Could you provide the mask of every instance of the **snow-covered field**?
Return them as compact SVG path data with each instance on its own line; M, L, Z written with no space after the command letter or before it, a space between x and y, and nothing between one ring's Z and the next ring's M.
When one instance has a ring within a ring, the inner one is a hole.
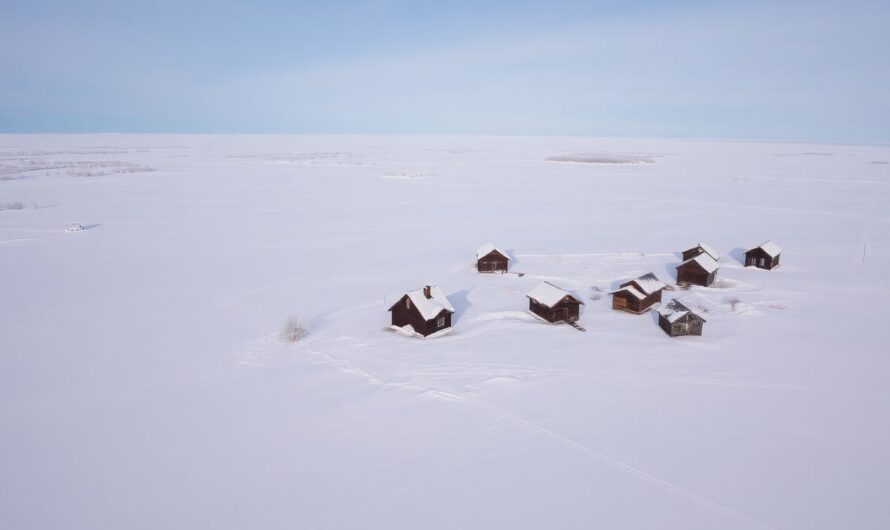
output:
M292 136L5 136L0 144L0 529L684 529L881 529L890 527L890 337L885 302L890 292L890 147L627 139ZM667 291L706 318L703 338L667 338L651 312L638 316L611 310L608 291L627 279L652 271L671 286L680 251L702 240L723 254L715 286ZM389 331L388 304L423 284L440 285L456 310L454 332L426 341ZM542 323L528 315L525 293L545 279L584 299L580 323L587 331ZM474 249L489 240L512 253L511 275L474 274ZM742 268L740 251L769 239L783 247L782 266L770 272ZM295 345L280 339L282 327L291 316L304 320L309 335ZM68 223L82 223L84 231L65 232Z

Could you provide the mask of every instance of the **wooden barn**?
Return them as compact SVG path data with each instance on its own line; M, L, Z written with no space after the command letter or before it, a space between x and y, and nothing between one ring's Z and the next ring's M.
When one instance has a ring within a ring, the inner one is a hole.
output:
M782 251L780 247L770 240L745 252L745 267L752 266L763 269L770 270L779 265L780 257Z
M388 309L391 313L393 327L402 327L409 325L419 334L427 336L451 327L454 310L448 300L438 287L432 286L427 286L407 293Z
M693 312L678 300L671 300L657 310L659 317L658 324L670 337L689 335L701 336L702 332L703 324L705 320Z
M703 243L698 243L697 245L682 252L682 260L685 261L705 253L715 261L719 261L720 256L709 246Z
M685 261L676 267L678 284L692 284L704 286L710 286L716 278L716 274L719 267L718 263L707 254L701 254Z
M547 282L541 282L528 293L529 303L529 310L534 314L552 323L563 321L573 322L578 320L580 315L580 306L584 303L573 296L568 292Z
M476 250L476 261L477 271L486 273L503 272L507 272L509 259L506 252L496 247L491 243L487 243Z
M612 308L616 310L621 310L637 314L644 312L656 303L661 301L662 295L662 290L667 286L662 282L652 273L648 273L635 279L621 284L619 289L612 292Z

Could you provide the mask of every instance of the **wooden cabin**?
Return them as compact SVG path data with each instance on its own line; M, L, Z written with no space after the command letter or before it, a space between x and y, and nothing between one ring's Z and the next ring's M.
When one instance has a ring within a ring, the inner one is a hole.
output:
M506 252L496 247L491 243L487 243L476 250L476 263L477 271L485 273L507 272L509 258Z
M745 252L745 267L752 266L767 270L771 270L779 265L780 257L782 251L780 247L770 240Z
M580 306L584 303L573 296L568 292L548 282L541 282L528 293L529 303L529 311L549 322L554 323L564 321L578 321L580 314Z
M635 279L621 284L619 288L611 293L612 297L612 308L616 310L621 310L637 314L643 313L656 303L661 301L662 296L662 292L666 285L662 282L652 273L648 273Z
M703 243L698 243L697 245L682 252L682 256L683 262L705 253L715 261L719 261L720 256L709 246Z
M672 337L688 335L700 336L702 334L703 324L705 320L693 312L678 300L674 299L665 304L657 310L659 317L658 324L668 335Z
M400 328L409 324L416 333L427 336L451 327L454 310L448 300L438 287L432 286L427 286L404 294L390 309L392 321L392 326Z
M685 261L676 267L678 284L692 284L704 286L710 286L716 278L716 274L719 267L718 263L707 254L701 254Z

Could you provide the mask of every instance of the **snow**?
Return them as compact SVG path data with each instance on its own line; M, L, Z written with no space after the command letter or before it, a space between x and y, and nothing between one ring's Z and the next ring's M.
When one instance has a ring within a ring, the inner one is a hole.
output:
M498 252L505 257L508 257L508 254L504 251L500 249L490 242L488 242L477 249L476 254L476 258L477 260L489 254L494 251Z
M771 240L767 241L755 248L761 248L766 254L772 258L776 257L783 251L780 247Z
M667 319L671 324L688 314L692 313L692 311L678 300L677 299L672 299L658 308L657 313Z
M685 265L694 262L698 265L704 270L708 273L716 272L719 268L719 264L709 256L705 254L701 254L685 261L681 265Z
M890 334L883 311L865 310L861 300L890 290L890 164L890 147L729 141L505 137L102 135L0 135L0 201L40 206L0 212L0 527L50 529L468 529L884 530L890 517ZM612 311L608 290L648 271L673 282L677 254L692 238L723 250L719 283L669 292L708 321L706 334L694 340L668 340L649 315ZM409 288L437 284L454 309L452 331L433 340L407 340L390 329L389 306ZM547 281L585 300L579 323L588 331L542 324L526 312L528 291ZM478 275L468 253L485 240L508 242L517 274ZM746 245L771 237L790 251L770 274L743 266ZM652 164L545 163L558 153L638 153L652 158ZM280 339L282 327L291 315L306 324L307 335L295 344ZM417 179L380 178L388 170L428 175ZM73 220L87 228L75 235L62 229ZM112 172L132 166L154 171Z
M430 298L427 298L424 292L424 288L420 288L406 293L408 297L417 308L425 320L430 320L437 317L443 310L453 314L454 309L442 291L436 286L430 286Z
M68 223L65 228L66 232L74 232L83 231L84 229L83 225L79 223Z
M572 296L570 293L548 282L541 282L532 289L527 295L530 298L546 306L551 308L557 304L567 296Z

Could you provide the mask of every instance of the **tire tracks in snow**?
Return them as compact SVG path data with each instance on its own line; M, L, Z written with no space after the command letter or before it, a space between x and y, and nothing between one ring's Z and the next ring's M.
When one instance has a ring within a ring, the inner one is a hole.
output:
M346 373L360 376L375 385L413 390L428 395L432 395L447 401L471 405L527 430L549 439L599 462L631 476L671 494L678 496L698 506L764 530L775 530L772 526L666 480L649 473L542 426L484 401L473 396L424 386L416 383L403 383L386 381L368 371L320 350L311 349L310 352L320 357L339 370Z

